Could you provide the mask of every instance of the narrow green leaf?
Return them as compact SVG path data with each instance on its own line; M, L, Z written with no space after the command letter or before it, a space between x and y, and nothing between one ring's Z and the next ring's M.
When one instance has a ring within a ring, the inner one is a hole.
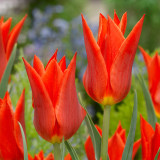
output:
M158 158L160 151L160 146L159 148L154 159L154 160L158 160Z
M62 154L61 152L62 156L61 154L61 160L64 160L65 152L65 145L64 136L62 140L61 146L62 150L61 148Z
M65 141L65 145L67 148L72 158L72 160L79 160L78 156L76 152L69 142L67 141Z
M135 90L134 102L134 106L133 110L131 123L129 132L126 143L123 153L122 158L122 160L132 160L133 145L135 136L136 125L137 119L137 94Z
M148 122L153 126L151 127L155 128L155 123L156 125L157 120L154 109L151 97L147 87L142 76L139 74L138 78L141 85L142 89L146 104L146 108L147 112Z
M28 156L27 147L25 135L22 127L19 121L18 123L20 127L21 132L23 141L24 155L24 160L28 160Z
M8 83L9 77L12 69L12 65L13 66L16 54L16 51L17 45L15 45L12 53L9 60L5 70L3 76L1 80L0 87L0 98L3 98L5 94L5 93L7 90Z
M83 106L87 113L85 117L85 122L87 126L89 133L90 134L94 149L95 153L96 160L99 160L100 159L101 149L101 137L94 124L91 118L83 104L82 99L80 93L79 94L79 99L82 106Z

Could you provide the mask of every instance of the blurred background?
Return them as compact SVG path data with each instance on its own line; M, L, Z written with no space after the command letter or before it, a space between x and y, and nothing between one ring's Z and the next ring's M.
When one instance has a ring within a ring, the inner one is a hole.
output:
M150 53L152 53L156 50L159 50L160 42L160 1L158 0L81 0L24 0L0 0L0 15L7 19L8 17L12 17L12 27L26 14L29 14L18 40L18 45L19 49L24 48L17 55L16 63L12 73L12 81L10 85L10 91L13 104L15 107L23 88L26 87L26 124L28 148L29 152L33 155L43 149L46 155L48 153L53 149L51 144L47 143L40 138L37 134L32 123L33 119L33 112L31 98L31 92L28 80L21 57L24 56L31 64L34 54L35 54L46 64L49 59L58 47L58 61L65 54L67 58L67 64L68 64L76 51L78 52L77 61L76 79L77 91L81 93L84 102L95 123L101 126L103 109L100 105L91 100L85 91L82 83L82 79L87 63L86 54L84 44L80 13L82 13L86 19L95 37L97 37L98 32L99 14L100 12L106 17L108 13L113 19L114 9L115 9L120 19L125 11L127 11L128 23L125 37L126 37L140 18L145 14L145 19L139 44ZM133 67L133 74L131 91L124 101L112 107L110 127L110 136L114 134L119 121L121 121L122 125L126 130L126 134L128 134L133 106L134 90L137 89L138 95L138 115L136 139L140 138L139 123L139 116L140 112L146 119L145 101L144 103L142 92L136 78L135 73L139 70L143 73L146 81L147 79L146 69L141 55L137 49L137 53ZM82 159L84 159L84 142L87 136L87 131L84 124L81 125L83 126L79 129L77 134L70 140L77 150ZM136 159L140 159L140 150ZM78 133L81 135L79 139Z

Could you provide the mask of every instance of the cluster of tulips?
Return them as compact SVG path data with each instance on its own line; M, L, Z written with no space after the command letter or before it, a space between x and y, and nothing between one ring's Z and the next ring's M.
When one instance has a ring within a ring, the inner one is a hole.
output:
M33 67L23 58L24 63L32 91L32 97L34 112L34 125L37 132L42 138L54 145L54 154L50 153L45 159L43 151L40 152L32 158L28 152L27 154L26 139L24 112L25 90L23 90L16 107L15 112L13 110L7 86L10 72L12 67L15 56L15 44L20 33L22 27L27 16L25 16L10 32L11 24L11 18L4 22L2 17L0 21L0 112L0 160L63 160L79 160L75 150L67 140L73 136L80 126L84 119L90 134L84 144L87 158L90 160L108 159L113 160L129 160L134 158L139 147L142 146L142 160L152 160L156 159L160 160L160 126L156 121L156 117L154 113L160 118L160 72L160 58L157 52L152 59L141 46L139 47L147 67L148 74L150 95L149 96L142 77L140 78L146 92L145 96L148 97L150 114L149 123L141 116L140 121L141 139L134 142L137 114L137 99L135 94L134 105L130 129L127 140L126 138L125 131L122 127L120 121L114 134L109 139L109 128L110 110L111 106L123 100L127 95L131 87L131 80L132 66L140 37L144 18L144 16L140 19L126 38L124 36L127 23L127 13L124 13L120 21L115 11L113 20L109 15L106 19L101 13L99 23L98 40L96 41L85 19L82 14L82 22L85 45L88 63L86 70L83 77L83 81L84 87L87 93L93 100L102 105L104 109L103 122L103 126L102 130L96 125L94 125L85 107L79 103L75 83L76 59L76 52L67 68L65 56L58 62L57 59L57 49L45 67L39 58L35 55L33 61ZM63 150L65 145L69 152L65 157Z

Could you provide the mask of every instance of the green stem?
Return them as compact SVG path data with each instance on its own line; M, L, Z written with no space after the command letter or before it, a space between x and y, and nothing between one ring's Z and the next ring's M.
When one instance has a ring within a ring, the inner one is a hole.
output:
M61 152L60 143L55 143L53 144L54 148L54 159L57 160L61 160Z
M101 156L102 160L107 160L108 148L108 144L109 130L110 113L111 106L104 106L103 122L102 133L101 149Z

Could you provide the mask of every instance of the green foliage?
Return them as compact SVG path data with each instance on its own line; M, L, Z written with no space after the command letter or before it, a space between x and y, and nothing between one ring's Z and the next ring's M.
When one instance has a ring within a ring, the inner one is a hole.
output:
M28 154L27 147L25 134L21 125L19 121L18 123L20 127L21 132L23 141L24 155L24 160L28 160Z
M86 2L86 0L80 0L82 1L76 0L66 0L68 1L64 0L59 1L57 0L50 0L46 1L42 0L34 0L34 1L30 3L28 10L29 15L31 16L33 15L31 15L34 8L39 8L40 10L44 10L44 9L48 4L48 6L51 5L60 5L64 6L64 11L61 13L55 14L54 17L57 17L62 18L69 21L70 20L71 20L75 17L79 15L83 9L84 5Z
M133 146L134 142L135 134L136 127L137 115L137 94L135 90L134 101L134 106L132 115L132 119L131 121L129 133L127 139L123 153L122 158L122 160L125 160L132 159Z
M103 0L106 4L106 6L110 13L110 15L113 15L114 8L118 14L119 18L121 18L122 14L127 11L128 16L127 34L125 35L129 35L128 34L136 23L144 13L146 15L144 21L141 38L139 44L143 46L143 47L153 51L159 44L160 39L159 32L160 20L159 22L160 5L160 1L158 0L126 0Z

